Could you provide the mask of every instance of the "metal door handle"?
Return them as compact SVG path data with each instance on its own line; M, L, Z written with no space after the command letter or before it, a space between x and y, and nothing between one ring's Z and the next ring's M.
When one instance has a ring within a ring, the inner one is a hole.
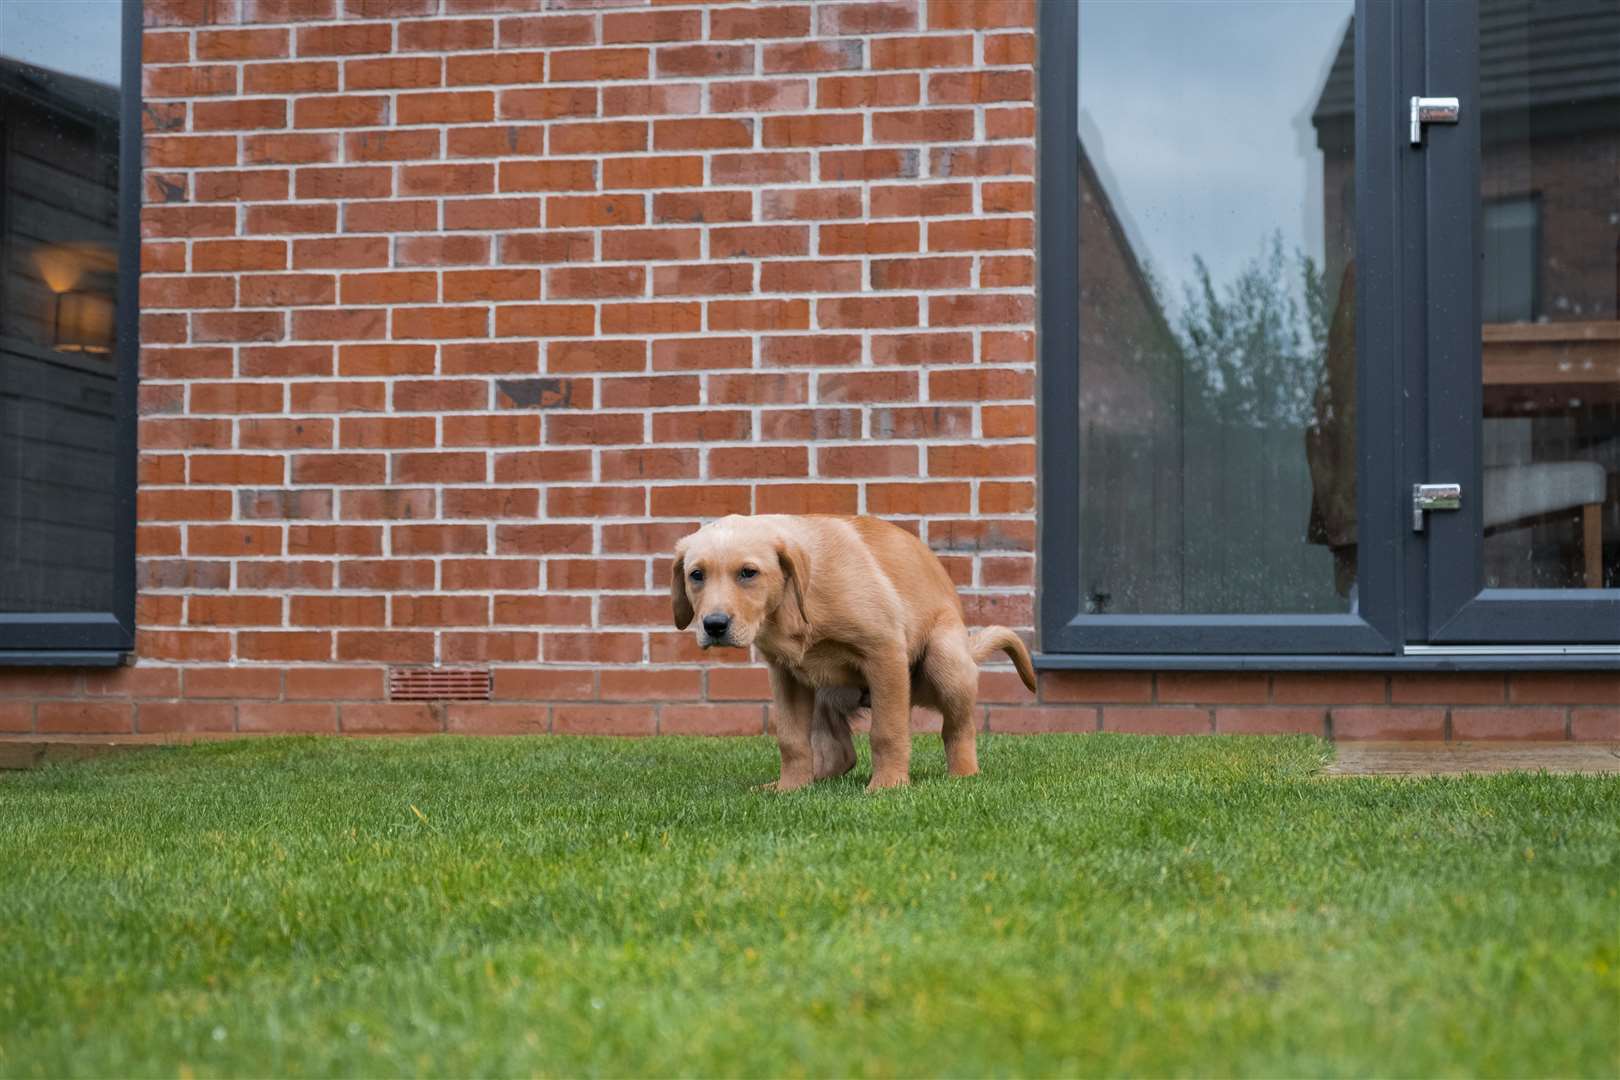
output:
M1445 123L1454 124L1458 122L1460 109L1459 99L1455 97L1423 97L1415 96L1410 98L1410 143L1415 146L1422 143L1424 123Z
M1422 532L1424 528L1424 513L1428 511L1461 509L1461 488L1459 483L1440 483L1438 484L1414 484L1412 488L1412 527L1415 532Z

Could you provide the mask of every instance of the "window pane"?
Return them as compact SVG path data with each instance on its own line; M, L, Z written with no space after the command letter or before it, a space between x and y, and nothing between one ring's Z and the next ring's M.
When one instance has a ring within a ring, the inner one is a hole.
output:
M119 129L121 6L116 0L3 0L0 4L0 612L107 611L114 607L115 446L118 361L114 337L118 247Z
M1620 289L1620 6L1608 1L1559 4L1486 4L1481 7L1482 187L1484 210L1483 346L1485 579L1490 587L1522 588L1620 587L1620 322L1615 311Z
M1353 117L1354 74L1351 2L1087 1L1079 9L1079 72L1082 582L1086 606L1092 613L1336 613L1352 608L1356 562Z

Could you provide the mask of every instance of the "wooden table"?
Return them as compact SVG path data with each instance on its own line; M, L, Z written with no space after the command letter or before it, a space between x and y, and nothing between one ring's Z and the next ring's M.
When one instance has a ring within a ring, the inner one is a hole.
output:
M1501 323L1484 325L1482 361L1487 416L1519 415L1569 410L1576 402L1581 406L1606 402L1620 402L1620 320L1545 323Z

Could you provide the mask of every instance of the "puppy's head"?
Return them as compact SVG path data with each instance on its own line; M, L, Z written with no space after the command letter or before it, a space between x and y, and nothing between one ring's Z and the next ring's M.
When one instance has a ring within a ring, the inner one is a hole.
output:
M692 625L700 646L748 647L754 642L762 626L788 608L803 621L808 562L800 546L785 534L779 522L735 516L716 521L679 542L670 578L674 624L678 630Z

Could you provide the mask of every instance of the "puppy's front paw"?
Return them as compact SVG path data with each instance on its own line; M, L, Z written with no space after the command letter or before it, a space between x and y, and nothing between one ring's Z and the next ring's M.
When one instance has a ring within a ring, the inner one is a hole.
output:
M889 776L874 774L865 790L869 794L891 789L902 788L909 786L909 777L905 775Z
M756 789L764 792L783 793L794 791L802 788L808 785L809 781L802 780L798 781L790 781L783 779L759 785Z

